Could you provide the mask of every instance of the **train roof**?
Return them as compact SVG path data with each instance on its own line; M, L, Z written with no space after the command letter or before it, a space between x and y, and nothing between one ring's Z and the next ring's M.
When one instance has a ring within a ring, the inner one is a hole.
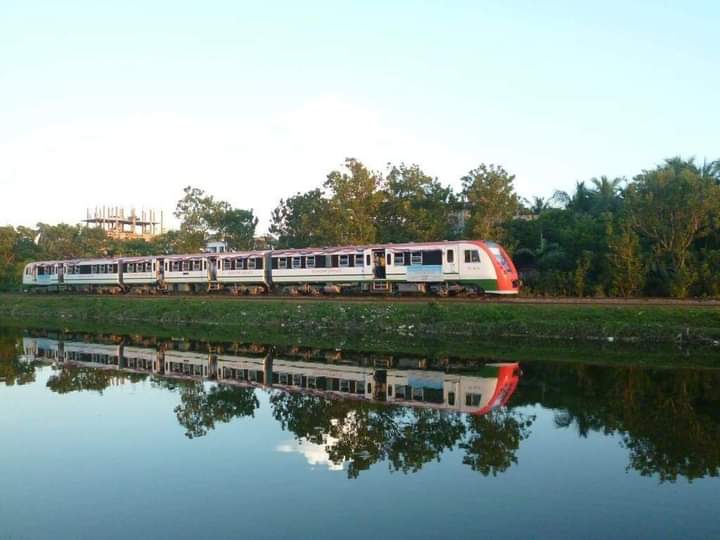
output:
M281 255L294 253L307 254L315 253L328 254L354 253L365 250L370 249L413 250L411 249L422 248L441 247L451 245L456 245L466 243L488 243L488 241L480 240L440 240L442 241L428 242L392 243L380 244L369 244L353 246L308 247L304 248L296 248L277 250L272 251L273 255Z
M405 250L435 248L466 243L490 245L494 245L494 242L485 240L443 240L432 242L419 242L374 244L315 247L269 250L231 251L219 253L210 253L206 252L165 255L123 256L85 259L81 258L45 261L35 261L27 264L46 265L65 263L76 264L101 264L114 263L120 260L124 262L133 262L150 260L160 258L170 260L183 260L207 257L219 258L252 257L250 256L261 257L270 252L273 256L319 254L354 254L370 249L382 249L398 251Z

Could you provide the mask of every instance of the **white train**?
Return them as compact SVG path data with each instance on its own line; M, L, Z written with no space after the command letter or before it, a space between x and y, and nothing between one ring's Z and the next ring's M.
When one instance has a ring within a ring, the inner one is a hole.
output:
M510 258L501 245L487 241L446 241L440 242L234 252L33 262L24 267L23 284L25 290L71 290L102 293L145 292L198 292L223 291L235 294L258 294L275 291L303 294L358 292L388 293L403 292L450 294L458 292L483 292L493 294L518 294L520 284L517 272Z
M263 355L258 356L208 353L169 349L163 350L118 344L106 344L25 337L23 341L24 361L74 365L99 369L111 369L159 376L172 379L213 380L223 384L251 387L272 388L287 392L297 392L342 399L353 399L476 414L484 414L497 407L505 405L517 387L521 373L519 364L513 362L486 364L480 369L481 373L471 375L421 369L408 369L378 368L359 365L315 362Z

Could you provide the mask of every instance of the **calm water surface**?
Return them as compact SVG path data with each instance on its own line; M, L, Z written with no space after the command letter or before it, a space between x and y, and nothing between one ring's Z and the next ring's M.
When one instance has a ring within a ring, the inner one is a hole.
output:
M203 343L142 337L100 336L0 329L0 479L0 539L102 538L720 538L720 371L592 366L566 363L514 362L508 358L491 362L281 348L247 343Z

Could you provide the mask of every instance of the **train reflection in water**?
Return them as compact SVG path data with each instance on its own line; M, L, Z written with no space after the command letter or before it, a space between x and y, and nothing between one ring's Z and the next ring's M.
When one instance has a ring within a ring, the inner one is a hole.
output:
M270 387L289 392L300 392L334 398L355 399L468 413L483 414L506 403L517 387L520 371L518 363L475 363L470 373L456 373L447 361L431 366L423 358L365 357L358 359L346 358L337 351L311 352L293 349L282 351L262 345L206 346L206 350L192 350L189 342L159 342L147 347L126 343L120 338L108 338L109 343L92 343L73 337L69 339L54 339L43 337L25 337L23 341L25 360L102 369L113 369L170 378L215 381L221 384L248 387Z

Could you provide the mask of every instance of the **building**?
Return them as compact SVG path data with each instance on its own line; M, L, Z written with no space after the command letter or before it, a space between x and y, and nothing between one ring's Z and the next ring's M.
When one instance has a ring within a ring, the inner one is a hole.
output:
M97 207L93 210L87 208L86 217L83 221L85 225L103 229L110 238L121 240L141 239L149 240L164 232L163 227L163 214L161 210L159 222L155 210L144 210L138 215L133 207L127 214L123 208L115 207Z

